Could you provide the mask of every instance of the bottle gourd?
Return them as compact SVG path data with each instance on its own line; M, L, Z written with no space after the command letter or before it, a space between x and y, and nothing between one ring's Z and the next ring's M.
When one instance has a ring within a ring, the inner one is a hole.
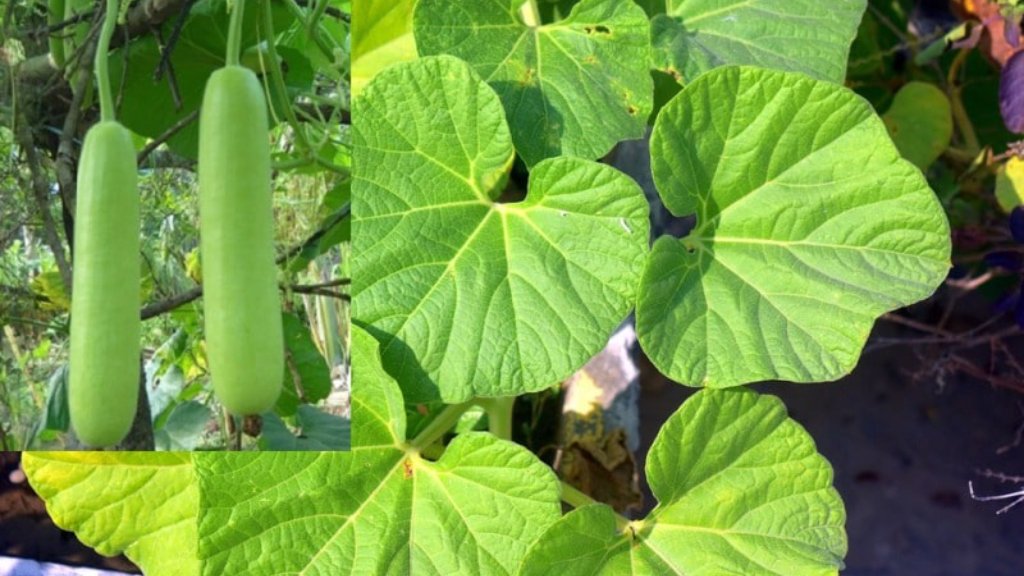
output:
M203 272L206 349L210 374L217 397L230 412L239 415L257 414L272 408L281 392L284 372L284 351L280 302L274 258L270 152L266 103L262 88L255 74L243 66L229 65L213 73L207 83L201 110L199 143L200 251Z
M137 185L136 153L129 131L117 122L104 121L95 125L87 132L79 163L74 241L69 372L69 410L73 429L81 442L96 447L107 447L119 443L128 433L136 413L140 372L140 284L139 197Z

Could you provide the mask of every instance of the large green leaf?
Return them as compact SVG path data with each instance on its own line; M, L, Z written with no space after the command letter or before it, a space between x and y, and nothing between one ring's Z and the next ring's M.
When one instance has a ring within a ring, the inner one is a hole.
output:
M46 502L48 511L55 524L66 530L74 531L80 540L106 556L123 552L150 575L198 576L200 572L196 524L198 494L189 453L26 452L23 456L23 466L33 488Z
M113 86L122 91L117 118L135 133L154 139L198 109L207 79L211 73L225 64L226 41L229 18L225 0L211 0L196 3L191 9L169 59L173 72L173 85L169 81L170 70L159 81L153 76L162 58L161 45L155 35L147 34L112 53L110 65ZM311 69L306 56L296 50L284 50L281 55L286 61L283 68L286 86L291 89L308 90L312 75L299 72ZM177 132L166 142L173 151L190 158L197 158L198 122L193 122ZM245 13L242 43L244 47L254 46L259 41L257 26L261 11L254 7ZM282 3L274 2L274 25L277 30L285 29L295 22L295 17ZM268 88L274 108L281 111L281 102L291 102L291 98L279 94L273 83L268 82ZM164 34L169 34L175 23L173 19L164 26Z
M381 341L385 368L401 383L409 402L442 398L451 404L476 396L514 395L548 387L571 373L602 348L608 336L630 311L648 243L648 207L639 187L626 176L605 165L570 157L545 160L532 170L527 198L520 203L495 203L504 188L513 153L500 102L494 92L462 61L445 56L423 58L381 71L355 103L354 202L353 316Z
M662 237L655 243L642 281L637 308L638 340L661 372L685 384L724 387L771 378L802 382L835 379L853 369L876 316L928 297L944 278L950 265L949 227L943 210L918 169L900 158L884 127L867 102L842 87L797 74L729 66L701 76L667 105L657 120L651 143L653 177L667 208L675 215L697 214L697 228L685 239Z
M404 442L405 416L399 389L381 369L375 341L361 330L354 329L353 340L357 388L353 403L353 420L357 426L352 453L275 453L276 461L257 454L197 461L201 492L199 534L205 574L234 574L265 575L288 573L325 574L509 574L518 567L529 545L560 516L558 484L552 471L524 448L482 432L459 435L437 463L425 460Z
M668 0L666 14L656 16L652 21L653 60L655 68L676 76L682 83L692 81L700 74L718 66L744 64L804 73L823 80L839 83L845 79L848 54L867 4L867 0L834 0L826 2L814 0Z
M54 521L106 555L125 551L149 576L312 574L511 574L520 565L527 549L560 515L558 482L552 471L525 448L478 431L457 436L437 462L428 461L406 443L404 405L398 387L382 369L375 340L356 327L352 333L357 385L353 395L354 448L352 452L138 453L26 453L24 463L32 485L46 501Z
M634 574L705 576L734 575L753 576L837 575L846 551L845 512L839 495L832 487L832 468L816 451L812 439L798 424L787 417L784 406L777 398L739 390L720 391L704 390L687 401L665 424L652 446L646 472L658 505L648 517L618 530L612 510L604 505L586 506L573 511L548 530L529 553L520 574L576 576Z
M652 105L653 82L649 75L649 23L643 10L630 0L583 0L574 6L569 16L558 23L532 27L523 23L518 11L524 0L419 0L414 16L414 29L418 51L424 55L448 53L466 60L496 90L507 112L515 147L528 165L562 154L594 159L603 156L620 140L642 137Z
M351 83L353 96L358 96L365 86L376 73L390 65L403 61L414 59L417 55L412 28L412 16L415 0L359 0L353 5L352 46L352 62Z

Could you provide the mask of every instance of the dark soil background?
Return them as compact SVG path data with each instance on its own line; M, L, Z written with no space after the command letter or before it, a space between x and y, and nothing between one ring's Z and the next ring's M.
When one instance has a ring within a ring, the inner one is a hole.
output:
M914 377L924 367L912 348L896 346L864 354L852 375L830 384L760 384L757 390L782 397L792 417L806 428L835 470L835 485L846 505L849 551L843 576L1024 576L1024 503L998 516L995 512L1011 501L979 502L970 498L967 482L973 480L977 495L1007 493L1024 487L984 477L982 471L991 470L1010 475L1024 475L1024 444L1013 446L1024 421L1024 396L971 378L951 376L943 383ZM639 462L646 461L646 451L661 425L694 389L670 382L651 368L643 370L640 406L642 447ZM880 321L872 338L916 335ZM645 513L656 503L645 483ZM1024 348L1016 348L1017 357L1024 357Z
M19 452L0 452L0 556L20 557L73 566L86 566L135 573L141 573L128 559L122 556L111 558L101 556L78 540L73 533L63 531L56 527L47 514L42 500L37 497L18 470Z

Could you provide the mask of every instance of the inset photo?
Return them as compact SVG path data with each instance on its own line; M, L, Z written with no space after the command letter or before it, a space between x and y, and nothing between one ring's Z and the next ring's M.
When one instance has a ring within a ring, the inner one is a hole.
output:
M348 450L350 442L350 120L349 11L347 3L207 0L172 2L83 0L44 3L14 0L4 9L0 51L0 235L0 447L4 450L128 450L141 451Z

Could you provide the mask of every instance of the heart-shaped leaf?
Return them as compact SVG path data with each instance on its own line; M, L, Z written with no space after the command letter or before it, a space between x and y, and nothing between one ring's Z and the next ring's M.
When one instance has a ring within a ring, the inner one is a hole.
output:
M55 524L66 530L74 531L80 540L106 556L123 552L150 575L198 576L200 571L196 525L198 493L191 463L192 455L187 453L103 452L25 452L22 464L33 488L46 502L48 511Z
M802 382L836 379L853 369L874 320L882 313L927 298L943 280L950 265L950 236L945 213L917 168L901 158L869 104L845 88L797 74L730 66L701 75L665 107L658 119L651 140L652 172L665 206L675 215L697 214L697 227L683 241L663 236L655 243L642 282L636 310L639 342L661 372L685 384L724 387L771 378Z
M235 574L266 575L286 573L357 574L511 574L519 565L528 547L560 515L558 483L551 470L524 448L482 432L457 436L437 463L425 460L404 442L405 415L397 385L381 370L376 342L362 330L353 329L353 357L359 359L354 377L358 384L353 397L353 420L357 426L352 453L237 454L232 458L206 458L197 462L201 497L199 522L200 550L206 574Z
M834 0L827 2L815 0L669 0L666 13L652 19L653 60L655 68L675 76L681 83L693 81L700 74L719 66L744 64L804 73L819 79L840 83L844 80L850 46L856 34L867 4L867 0Z
M408 402L443 398L453 404L475 396L513 395L545 388L563 379L597 353L631 309L648 242L648 206L635 182L608 166L576 158L549 159L538 164L531 173L527 199L517 203L496 203L505 186L513 152L498 96L462 61L443 55L397 65L379 73L354 104L355 130L353 202L353 316L380 340L385 369L402 384Z
M550 528L529 552L520 575L657 574L661 575L712 576L731 574L747 576L817 576L837 574L846 551L845 513L840 496L832 487L832 468L816 451L811 437L789 417L779 399L744 390L703 390L688 400L665 424L652 446L646 472L658 505L648 517L618 530L612 510L604 505L589 505L571 512Z
M414 34L420 55L450 54L466 60L497 92L507 112L516 149L528 165L562 154L594 159L604 156L619 140L642 137L652 105L653 84L649 74L649 23L643 9L628 0L581 0L566 18L552 25L525 24L518 12L525 0L419 0L414 16Z

